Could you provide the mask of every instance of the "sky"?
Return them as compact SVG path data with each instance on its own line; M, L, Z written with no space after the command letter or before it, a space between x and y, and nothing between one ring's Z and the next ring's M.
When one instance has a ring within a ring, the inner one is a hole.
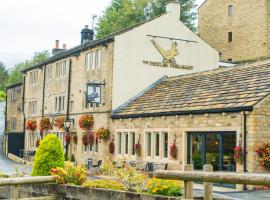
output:
M112 0L45 0L0 0L0 61L4 63L9 69L17 63L31 58L35 52L39 52L45 50L51 50L55 45L55 40L60 39L60 48L65 43L68 49L80 43L80 31L87 23L91 28L92 20L92 15L101 16L106 7L110 2ZM199 5L205 0L197 0L197 4Z

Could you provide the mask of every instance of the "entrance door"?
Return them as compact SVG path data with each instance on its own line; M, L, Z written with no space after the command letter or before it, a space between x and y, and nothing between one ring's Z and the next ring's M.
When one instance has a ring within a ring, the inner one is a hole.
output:
M202 170L204 164L212 164L214 171L236 171L236 166L235 162L233 158L233 149L236 143L236 132L189 132L188 135L188 162L194 165L194 170Z

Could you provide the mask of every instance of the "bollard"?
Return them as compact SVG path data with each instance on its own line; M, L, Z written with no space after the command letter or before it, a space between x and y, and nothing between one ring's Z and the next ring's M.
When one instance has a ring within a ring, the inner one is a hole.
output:
M184 181L184 199L193 199L193 181ZM193 165L190 164L186 164L184 167L184 171L193 171Z
M204 200L213 200L213 183L208 182L204 182ZM204 172L213 172L213 166L209 164L205 164L207 165L204 165L203 170L204 168Z

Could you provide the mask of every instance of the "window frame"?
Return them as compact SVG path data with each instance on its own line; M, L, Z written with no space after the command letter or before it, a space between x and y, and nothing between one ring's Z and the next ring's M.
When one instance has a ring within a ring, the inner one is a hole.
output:
M228 5L228 15L229 17L233 16L233 5Z

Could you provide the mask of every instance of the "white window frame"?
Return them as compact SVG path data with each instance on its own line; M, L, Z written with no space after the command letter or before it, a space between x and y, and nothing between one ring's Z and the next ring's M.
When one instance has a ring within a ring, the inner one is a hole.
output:
M65 105L66 107L65 102L65 95L57 95L56 97L55 95L54 102L54 112L57 113L63 113L65 110Z
M146 131L145 134L145 146L144 144L145 148L145 157L149 159L150 157L151 159L153 154L152 147L153 143L153 139L152 135L153 135L151 131ZM149 143L148 142L148 135L150 135L150 144ZM147 147L149 147L149 144L150 146L150 149ZM149 153L149 149L150 151L150 155Z
M67 60L63 60L65 61L57 62L56 65L56 78L58 79L66 76L67 72Z
M122 146L123 142L123 136L122 132L118 131L116 133L116 155L122 155L123 153L123 144ZM121 137L121 140L118 139Z
M31 100L33 101L29 101L28 108L28 113L30 117L36 116L37 114L37 101L35 100Z
M46 81L48 81L52 79L52 65L48 65L47 67L46 65Z
M99 148L99 142L97 137L94 137L94 140L93 145L87 144L89 145L83 145L83 153L87 154L90 153L98 154L99 150L98 152Z
M228 5L228 16L233 16L233 7L234 9L233 5Z
M154 144L153 149L153 154L154 158L161 158L161 133L159 132L153 132L153 146ZM158 151L158 155L156 155L157 151L157 144L159 148ZM159 138L158 144L157 141L157 135Z
M37 85L38 81L38 70L32 70L34 71L30 71L29 78L30 86L34 86Z
M86 71L93 70L93 69L101 67L102 56L102 52L101 49L95 49L97 50L90 51L85 54L85 67Z

